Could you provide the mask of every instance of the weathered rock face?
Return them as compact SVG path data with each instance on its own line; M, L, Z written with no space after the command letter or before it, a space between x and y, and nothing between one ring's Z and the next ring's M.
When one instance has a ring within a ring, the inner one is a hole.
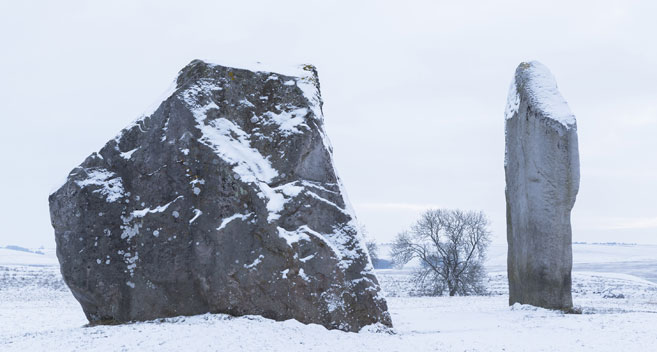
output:
M572 251L570 214L574 205L579 186L579 164L577 130L576 120L557 88L556 82L547 68L538 62L520 63L510 90L505 116L506 142L505 169L506 181L509 299L509 304L520 303L555 309L567 309L572 307L571 284Z
M392 324L353 212L333 166L331 147L323 129L322 105L315 67L303 66L292 76L218 66L195 60L180 72L173 92L154 112L134 122L71 172L65 184L50 196L50 210L63 277L91 322L122 322L210 312L238 315L254 314L278 320L292 319L355 332L367 324Z

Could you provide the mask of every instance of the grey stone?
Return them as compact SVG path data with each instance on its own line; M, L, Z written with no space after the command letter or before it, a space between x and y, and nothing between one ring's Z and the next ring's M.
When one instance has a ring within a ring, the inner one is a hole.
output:
M579 159L576 121L567 104L559 92L554 78L546 67L536 61L520 64L516 70L515 77L510 89L505 118L506 145L505 158L508 258L509 303L529 304L550 309L568 309L572 307L571 284L572 250L571 212L579 189Z
M391 320L354 214L333 165L331 146L323 128L322 104L317 73L312 65L301 66L291 75L224 67L195 60L180 71L171 94L156 110L137 120L71 172L65 184L50 196L50 210L63 277L91 323L120 322L205 313L252 314L278 320L295 319L304 323L317 323L329 328L355 332L369 324L391 325Z

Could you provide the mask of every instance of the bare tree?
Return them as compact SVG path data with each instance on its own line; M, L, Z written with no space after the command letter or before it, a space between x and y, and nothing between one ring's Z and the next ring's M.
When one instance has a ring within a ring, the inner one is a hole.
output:
M367 240L366 242L366 246L368 250L373 265L376 265L379 259L378 252L378 246L375 240Z
M358 226L360 226L360 230L364 237L366 246L368 251L373 265L376 265L379 259L378 252L378 246L375 240L373 239L369 239L369 233L366 228L365 225L362 224Z
M451 296L459 295L482 294L486 292L483 283L485 276L483 263L491 234L488 228L489 222L483 212L440 209L426 211L411 229L400 233L394 241L392 251L393 261L398 265L403 265L414 259L418 259L421 263L414 276L414 280L424 294L433 295L442 295L447 293Z

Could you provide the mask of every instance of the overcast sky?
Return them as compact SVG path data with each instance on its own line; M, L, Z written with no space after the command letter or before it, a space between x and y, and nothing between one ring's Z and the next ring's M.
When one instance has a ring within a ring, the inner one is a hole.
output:
M0 1L0 74L1 162L0 245L54 246L54 235L50 222L47 198L73 168L157 100L183 66L196 57L222 64L260 61L275 64L313 63L318 67L323 97L326 128L333 145L337 168L359 217L372 237L384 243L409 226L425 208L438 207L483 210L491 218L496 243L505 242L504 157L504 111L506 96L516 65L525 60L539 60L550 68L578 121L581 168L581 185L573 216L573 241L657 243L657 20L657 2L651 1L480 1L214 1L128 1Z

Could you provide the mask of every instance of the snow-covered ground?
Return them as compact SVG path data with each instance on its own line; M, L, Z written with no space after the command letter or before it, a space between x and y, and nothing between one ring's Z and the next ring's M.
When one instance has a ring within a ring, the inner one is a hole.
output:
M52 252L41 255L0 249L0 351L7 351L133 351L174 351L184 350L207 351L239 350L250 351L353 351L641 351L657 351L657 284L644 278L657 276L657 246L614 246L574 245L575 269L573 277L574 302L582 308L584 315L569 315L528 306L507 306L504 248L491 248L489 284L490 296L464 297L409 297L409 270L386 269L377 272L387 296L395 327L393 331L365 331L358 334L327 330L319 325L304 325L295 321L278 322L254 316L235 317L219 314L172 318L126 325L89 327L80 307L61 280L56 260ZM628 262L640 263L647 268L652 266L652 275L631 275L622 270ZM585 272L576 268L588 265ZM604 273L599 268L614 269Z

